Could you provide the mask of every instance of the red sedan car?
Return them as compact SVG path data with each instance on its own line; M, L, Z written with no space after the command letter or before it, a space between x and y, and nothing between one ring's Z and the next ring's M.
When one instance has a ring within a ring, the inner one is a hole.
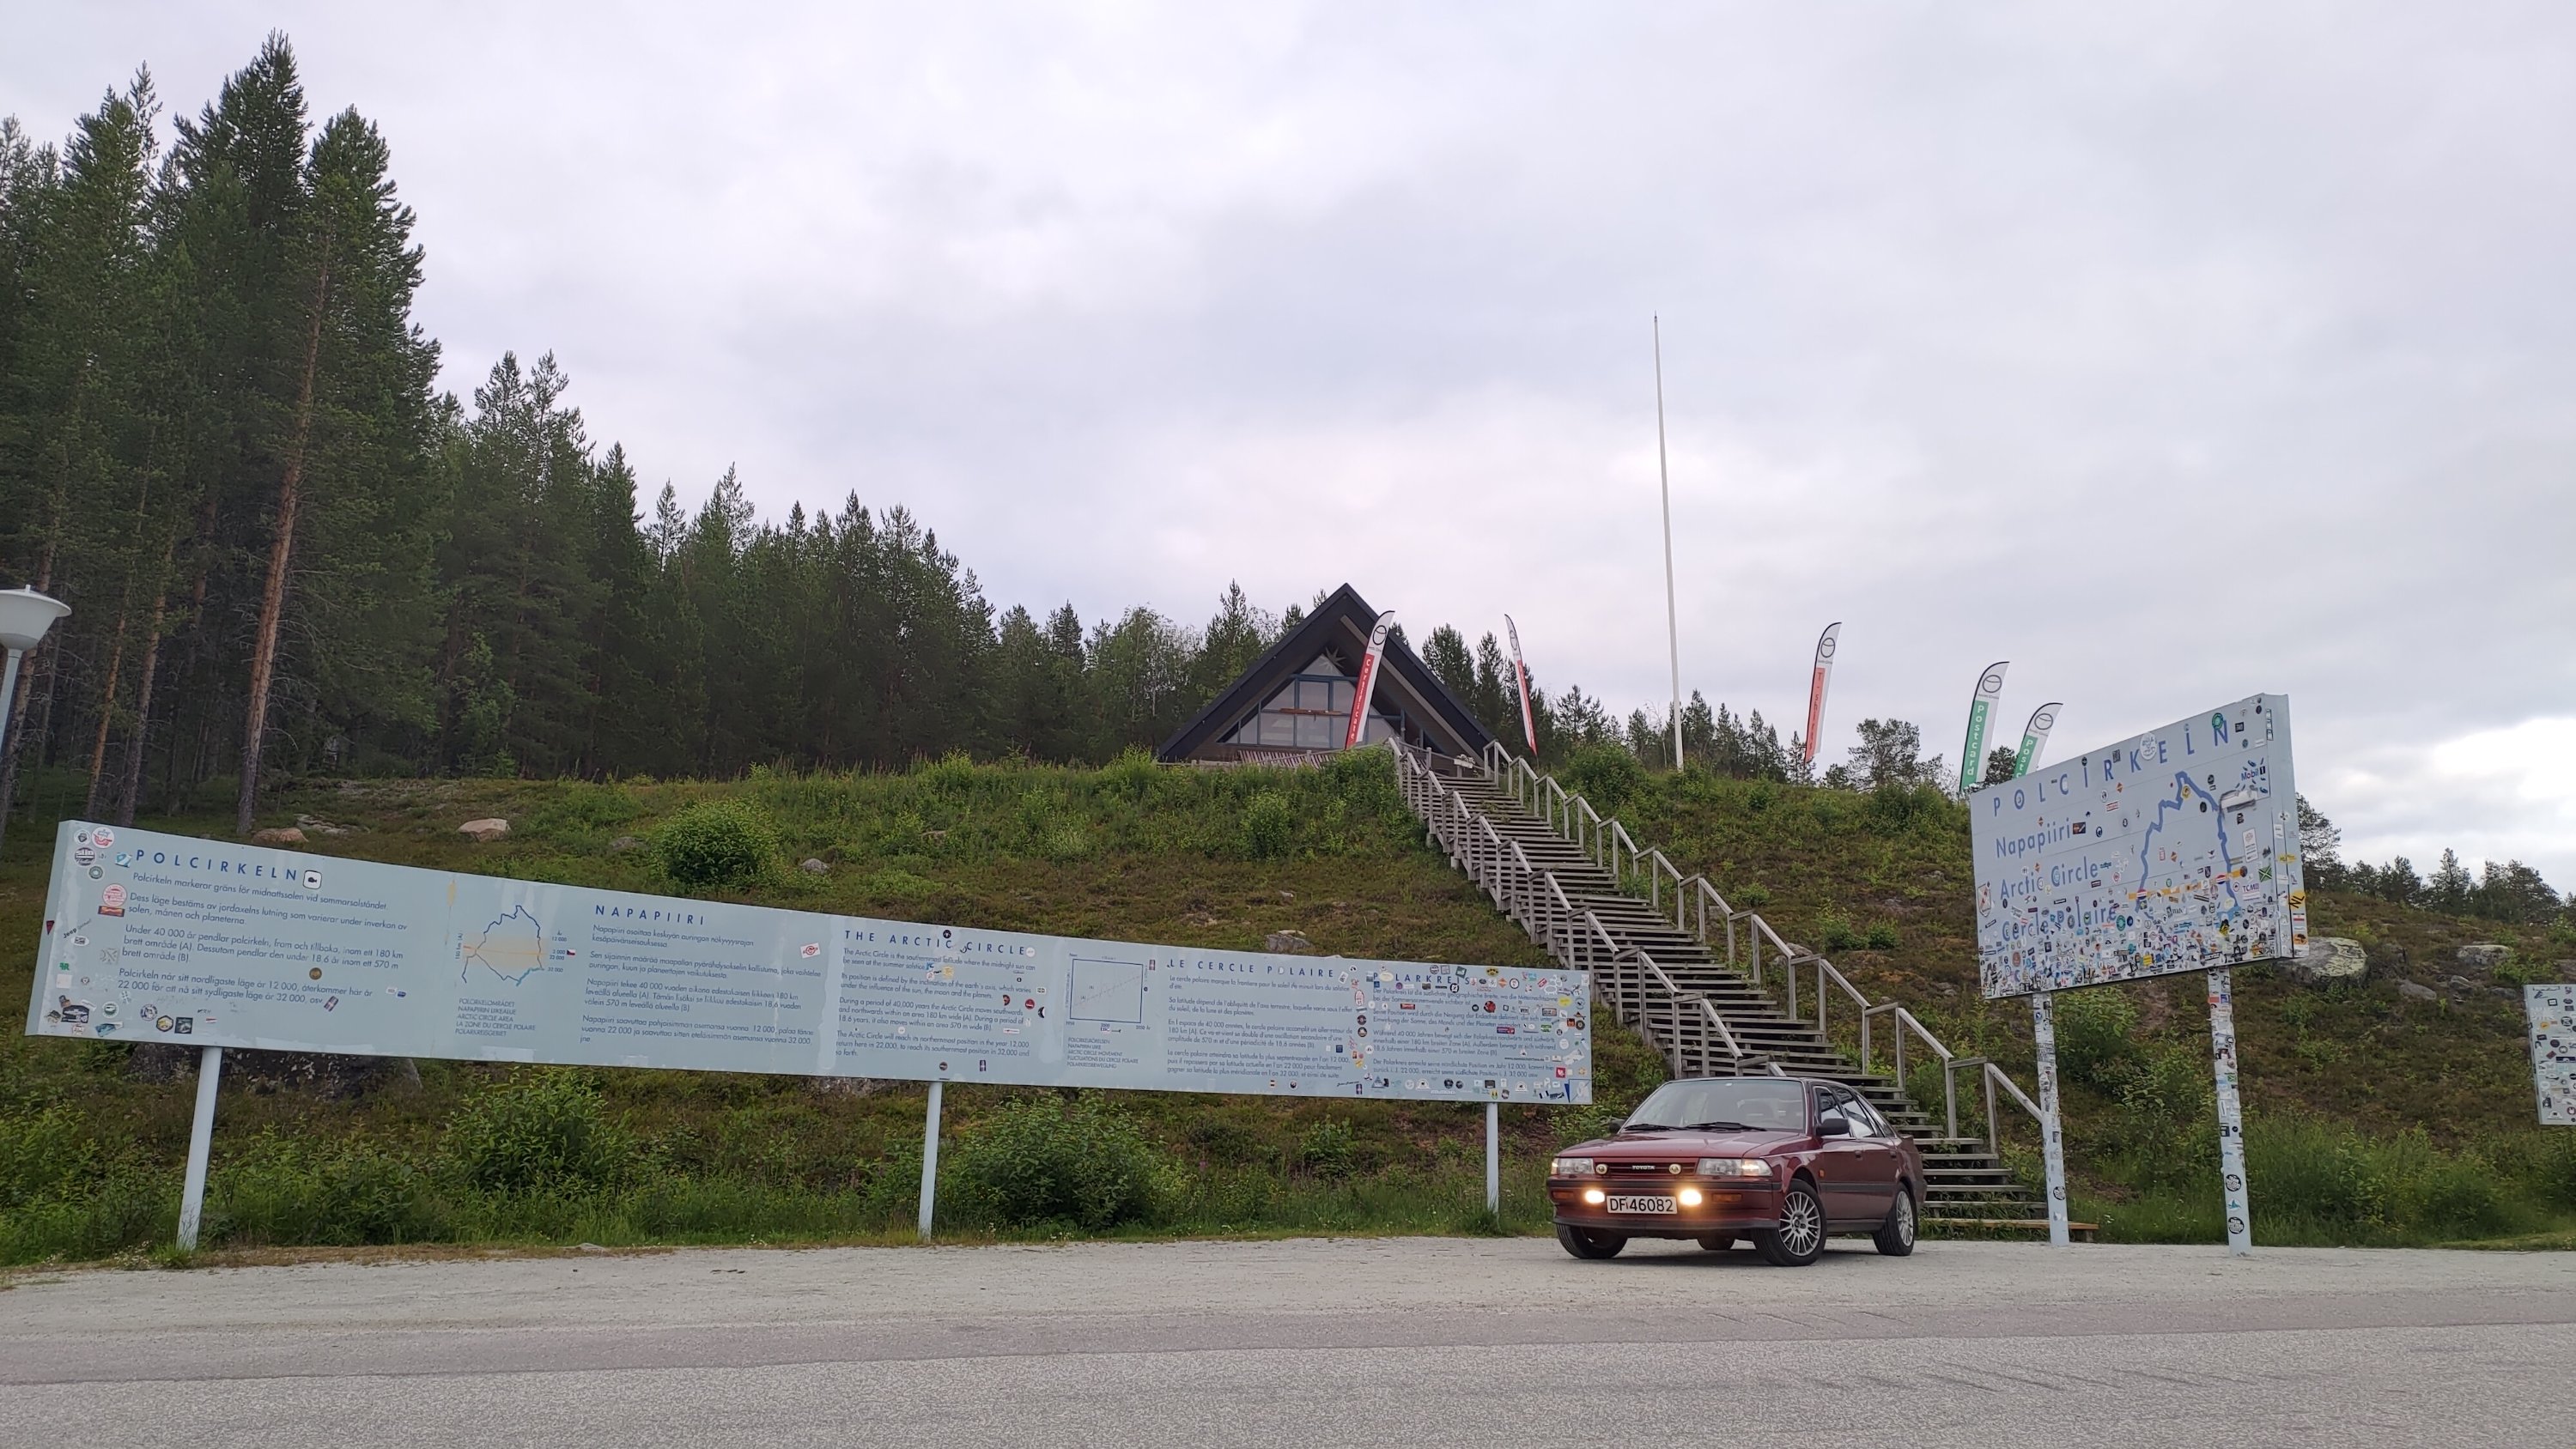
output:
M1559 1242L1578 1259L1615 1257L1632 1237L1693 1239L1710 1251L1727 1251L1747 1237L1771 1263L1790 1267L1814 1262L1832 1233L1868 1233L1882 1254L1904 1257L1914 1248L1924 1175L1919 1149L1849 1088L1830 1081L1777 1077L1733 1077L1674 1081L1661 1086L1640 1105L1616 1135L1565 1149L1551 1164L1549 1184Z

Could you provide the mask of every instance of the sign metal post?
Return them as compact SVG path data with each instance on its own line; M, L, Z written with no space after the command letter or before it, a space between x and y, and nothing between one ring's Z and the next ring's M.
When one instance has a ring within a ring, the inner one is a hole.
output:
M2243 1130L2238 1085L2236 1040L2232 1011L2232 972L2223 966L2207 972L2210 1011L2228 1251L2230 1256L2248 1256L2252 1250L2243 1145Z
M190 1144L186 1163L177 1236L177 1246L184 1251L194 1251L198 1245L223 1051L219 1046L202 1048Z
M1489 1213L1499 1215L1500 1204L1498 1102L1487 1101L1485 1111L1485 1168L1486 1206Z
M2038 991L2031 996L2036 1047L2039 1099L2042 1115L2043 1154L2049 1243L2060 1248L2070 1244L2069 1209L2064 1161L2056 1049L2054 1038L2052 992Z
M934 1079L929 1084L926 1114L923 1162L919 1196L918 1237L926 1242L932 1238L935 1206L935 1195L944 1082Z

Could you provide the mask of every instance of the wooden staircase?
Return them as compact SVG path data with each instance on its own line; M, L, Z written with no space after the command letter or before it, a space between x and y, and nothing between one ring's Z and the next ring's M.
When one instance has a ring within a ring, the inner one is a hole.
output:
M1561 964L1592 973L1596 998L1658 1052L1676 1077L1772 1073L1830 1079L1850 1086L1919 1143L1925 1162L1923 1218L1927 1228L2019 1234L2046 1230L2046 1207L2002 1166L1995 1135L1998 1088L2037 1120L2037 1107L1992 1062L1954 1055L1900 1005L1870 1003L1823 956L1783 942L1756 912L1733 910L1702 876L1685 876L1658 850L1641 850L1618 823L1498 748L1485 761L1454 760L1399 746L1396 750L1406 800L1438 846ZM1943 1087L1939 1120L1912 1099L1903 1073L1909 1033L1941 1068ZM1961 1135L1960 1075L1971 1074L1969 1108L1982 1088L1985 1136ZM1828 1034L1836 991L1860 1048L1857 1063ZM1873 1026L1890 1032L1890 1072L1873 1071ZM1800 1010L1800 980L1812 976L1811 1018Z

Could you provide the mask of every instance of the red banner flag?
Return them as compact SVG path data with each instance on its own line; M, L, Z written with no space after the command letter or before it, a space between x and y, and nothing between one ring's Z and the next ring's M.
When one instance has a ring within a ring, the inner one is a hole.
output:
M1395 623L1395 612L1387 611L1378 616L1372 629L1358 675L1344 749L1357 748L1362 739L1374 680L1388 636Z
M1803 750L1804 762L1811 765L1816 757L1822 716L1841 625L1839 621L1825 628L1818 641L1814 656L1810 699Z
M1538 751L1535 733L1529 676L1524 662L1515 624L1510 615L1506 614L1507 633L1511 643L1513 663L1518 684L1520 707L1528 753L1534 758Z

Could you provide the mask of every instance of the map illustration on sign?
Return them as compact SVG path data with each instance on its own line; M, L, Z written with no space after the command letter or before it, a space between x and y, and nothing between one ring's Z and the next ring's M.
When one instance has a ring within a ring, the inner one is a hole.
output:
M1145 966L1140 962L1073 955L1070 959L1070 1018L1077 1020L1104 1022L1141 1023L1145 1020L1144 996Z
M522 906L513 906L507 913L484 926L479 934L469 937L459 946L465 975L470 977L476 965L516 986L545 964L544 926Z
M2003 997L2293 956L2306 945L2305 897L2300 869L2287 702L2283 696L2261 694L1970 794L1981 973L1986 996Z

